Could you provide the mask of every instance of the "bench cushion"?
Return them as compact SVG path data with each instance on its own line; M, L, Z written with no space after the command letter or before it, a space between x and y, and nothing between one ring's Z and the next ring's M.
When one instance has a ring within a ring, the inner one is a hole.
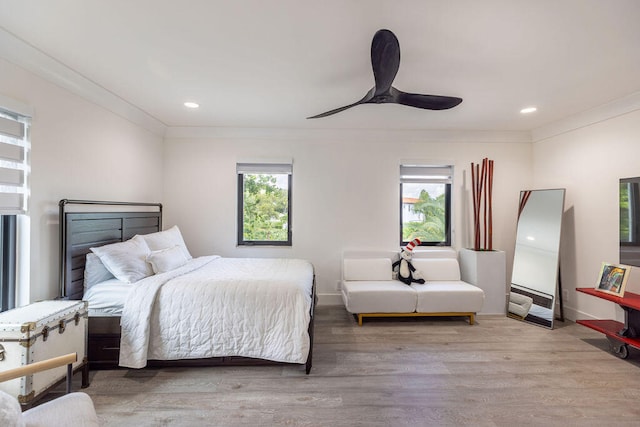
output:
M461 278L459 265L457 259L453 258L412 258L412 265L421 272L423 278L427 281L443 281L450 280L459 281Z
M417 298L416 311L423 313L454 312L479 312L483 306L484 298L484 292L478 287L462 281L449 281L433 281L422 284L413 283L409 286L417 292Z
M509 312L517 315L523 318L527 316L530 310L533 303L533 299L531 297L513 292L511 291L509 301Z
M416 291L410 287L399 281L344 281L342 285L342 294L344 303L348 312L353 313L395 313L414 312L416 309Z
M392 280L392 261L388 258L375 258L357 259L344 259L343 270L343 279L346 281L379 281Z
M421 245L420 249L414 249L412 259L425 258L433 259L434 258L450 258L457 259L458 255L457 251L449 247L422 247Z

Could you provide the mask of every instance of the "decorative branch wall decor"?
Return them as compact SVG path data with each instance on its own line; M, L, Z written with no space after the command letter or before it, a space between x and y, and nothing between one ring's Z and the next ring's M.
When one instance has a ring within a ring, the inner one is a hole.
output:
M493 250L492 241L492 197L493 177L494 161L484 157L482 161L482 165L471 163L472 188L474 223L474 245L473 249L477 251L486 250L490 251Z

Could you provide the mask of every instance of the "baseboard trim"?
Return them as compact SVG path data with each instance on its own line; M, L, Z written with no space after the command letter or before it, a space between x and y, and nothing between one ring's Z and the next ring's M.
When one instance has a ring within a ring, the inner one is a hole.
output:
M343 305L342 297L340 293L318 293L318 305L327 306L339 306Z

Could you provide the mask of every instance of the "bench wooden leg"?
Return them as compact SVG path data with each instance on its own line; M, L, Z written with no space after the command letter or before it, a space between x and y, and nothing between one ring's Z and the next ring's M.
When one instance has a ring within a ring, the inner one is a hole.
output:
M362 326L363 322L363 318L362 314L358 314L358 325L361 326Z
M469 315L469 321L470 325L473 325L474 323L474 315L473 313Z
M84 365L82 368L82 379L81 388L85 388L89 387L90 384L89 379L89 364L87 360L85 360Z

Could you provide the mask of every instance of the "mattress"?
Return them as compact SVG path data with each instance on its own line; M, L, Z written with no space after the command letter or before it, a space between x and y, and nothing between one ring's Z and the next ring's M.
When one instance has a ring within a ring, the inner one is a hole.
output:
M90 317L103 316L121 316L125 303L133 285L122 282L114 278L91 286L84 294L83 299L89 303L88 311Z
M192 259L180 268L145 278L134 284L126 299L121 319L122 332L119 361L120 366L135 368L144 367L148 359L167 360L238 356L292 363L305 363L310 347L309 327L313 273L313 266L307 261L291 259L246 259L210 256Z

